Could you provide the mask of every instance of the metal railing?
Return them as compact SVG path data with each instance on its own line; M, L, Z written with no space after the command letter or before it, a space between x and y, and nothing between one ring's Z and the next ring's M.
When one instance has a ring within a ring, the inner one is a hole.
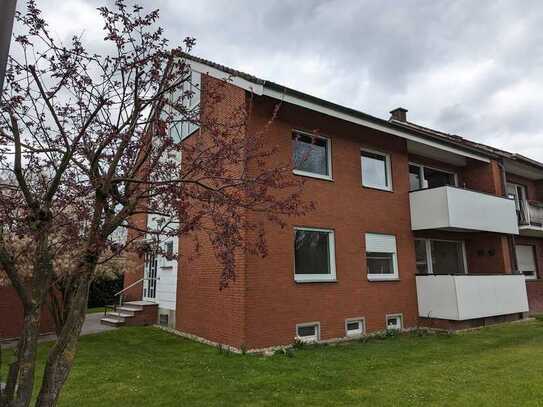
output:
M108 305L104 306L104 316L111 310L116 313L117 306L122 306L124 301L124 293L128 290L146 281L157 281L160 279L156 278L140 278L140 279L136 281L114 294L114 297L119 297L118 305L115 301L112 305Z
M517 212L519 221L519 225L524 226L532 226L543 227L543 203L531 201L533 202L530 202L525 201L521 203L521 208Z

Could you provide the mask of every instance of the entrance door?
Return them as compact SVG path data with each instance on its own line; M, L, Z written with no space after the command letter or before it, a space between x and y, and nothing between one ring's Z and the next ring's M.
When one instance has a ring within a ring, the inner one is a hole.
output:
M143 287L143 299L149 301L155 301L156 297L157 278L158 268L158 263L156 254L150 253L146 254L145 261L145 269Z

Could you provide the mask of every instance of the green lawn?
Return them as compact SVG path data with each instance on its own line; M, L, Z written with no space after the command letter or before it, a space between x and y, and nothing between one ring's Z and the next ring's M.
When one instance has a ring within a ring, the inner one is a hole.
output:
M460 334L417 337L412 335L332 346L306 347L294 352L294 358L281 355L265 357L219 353L216 349L174 336L155 328L127 328L82 338L74 370L61 399L60 406L300 406L377 405L382 406L431 404L435 405L518 406L542 405L543 401L543 320L498 326ZM41 350L40 361L45 355L45 344Z

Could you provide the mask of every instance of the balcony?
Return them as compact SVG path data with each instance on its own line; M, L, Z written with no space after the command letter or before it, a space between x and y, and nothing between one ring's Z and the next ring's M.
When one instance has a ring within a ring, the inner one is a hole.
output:
M454 231L480 231L510 234L519 234L518 227L515 200L455 187L446 186L435 188L418 190L410 193L410 206L412 230L421 230L436 229Z
M528 312L528 304L525 277L519 274L483 275L463 274L465 275L417 275L416 280L419 315L421 317L453 320L458 321L503 315Z
M530 202L522 201L520 205L521 209L517 211L518 215L519 229L519 234L523 236L539 237L543 237L543 203L539 202L531 201Z

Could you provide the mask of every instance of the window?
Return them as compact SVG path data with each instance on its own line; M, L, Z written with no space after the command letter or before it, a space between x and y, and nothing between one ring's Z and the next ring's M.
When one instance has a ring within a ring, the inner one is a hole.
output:
M452 186L456 186L456 177L454 173L435 169L416 164L409 164L409 172L410 190L412 191L420 189L433 188L449 185Z
M173 96L175 103L184 105L185 113L176 120L170 128L170 135L176 143L183 140L199 129L201 90L201 73L194 71L189 72L191 73L187 73L187 79L180 87Z
M401 314L394 314L392 315L387 315L386 318L386 324L387 330L399 330L403 329L403 315Z
M368 279L373 280L383 280L398 279L398 272L396 246L396 239L394 235L374 234L369 233L365 235L366 253L366 259Z
M432 240L431 243L432 267L433 274L465 274L463 243L458 241L452 241Z
M320 328L318 323L306 323L304 324L300 324L296 326L296 338L304 342L315 342L319 340Z
M415 239L415 249L417 273L422 274L466 274L465 252L464 243L460 241L436 240L428 239Z
M353 319L346 319L345 324L346 336L351 337L360 336L364 334L365 332L365 326L364 319L362 318L355 318Z
M530 245L516 245L515 249L516 253L517 261L517 266L519 271L526 276L526 279L537 279L537 272L535 256L535 248Z
M521 185L511 183L507 183L506 188L508 197L511 199L514 199L517 213L518 223L522 225L530 223L528 219L526 197L526 187Z
M331 167L330 140L326 138L298 132L294 132L292 137L293 143L293 156L294 174L303 175L332 180Z
M336 276L335 266L334 234L332 230L304 228L295 228L295 239L294 243L295 259L295 280L301 282L334 281Z
M367 150L361 150L361 157L362 179L362 185L366 187L374 188L391 191L392 189L392 182L390 161L390 157L389 155Z
M415 243L416 263L417 273L422 274L428 274L428 257L426 240L420 239L415 239Z

